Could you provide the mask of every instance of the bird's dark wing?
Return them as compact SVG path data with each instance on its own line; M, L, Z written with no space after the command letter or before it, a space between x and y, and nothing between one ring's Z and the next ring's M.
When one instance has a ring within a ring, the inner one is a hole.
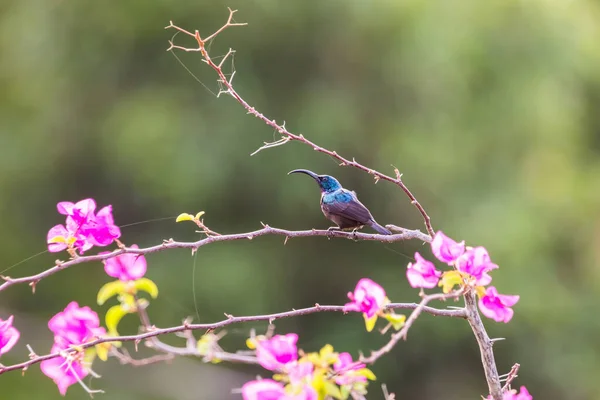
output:
M332 215L336 215L359 222L363 225L374 219L368 209L358 200L354 192L343 189L334 194L332 201L323 201L322 204L323 211Z

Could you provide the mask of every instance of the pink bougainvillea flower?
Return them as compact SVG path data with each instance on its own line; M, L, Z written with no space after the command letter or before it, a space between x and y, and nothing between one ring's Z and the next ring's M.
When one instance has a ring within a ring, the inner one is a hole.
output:
M270 339L260 340L256 345L256 354L259 364L270 371L280 369L286 364L298 360L298 352L296 344L298 339L298 335L294 333L284 335L275 335Z
M516 295L503 295L498 293L495 287L491 286L486 289L485 295L480 298L479 303L479 307L482 313L487 317L499 322L507 323L512 319L514 312L510 307L514 306L518 301L520 296Z
M367 380L366 376L362 375L356 374L356 371L365 368L365 364L360 363L356 363L352 360L352 356L348 352L343 352L338 355L338 361L335 362L333 366L334 371L340 374L334 379L338 385L351 385L358 382L366 382Z
M79 307L78 303L73 301L62 311L53 316L48 322L48 326L55 336L55 343L64 344L65 348L72 344L81 344L102 336L106 333L104 328L99 326L99 318L96 312L87 307Z
M75 356L69 355L69 359L65 359L63 356L42 361L40 367L43 373L54 381L54 382L58 387L60 393L64 396L69 386L80 381L88 375L88 371L82 366L83 352L81 352L74 355ZM51 353L59 352L69 347L55 343L51 349Z
M281 400L285 395L285 391L283 385L280 383L270 379L249 381L242 386L242 396L244 400Z
M114 224L114 220L112 214L112 206L109 205L103 208L86 224L81 227L83 234L87 236L92 243L97 246L105 246L110 245L113 241L121 236L120 228Z
M520 393L517 393L515 389L513 389L507 392L503 393L503 395L502 400L533 400L533 398L528 391L525 386L521 386L520 391ZM492 396L488 396L487 400L492 400Z
M317 400L318 396L315 390L310 386L303 386L295 388L289 393L286 392L282 383L269 379L264 379L246 382L242 387L242 394L243 400Z
M13 317L12 315L6 320L0 319L0 356L6 353L11 350L18 340L20 336L20 332L16 328L12 326L13 322Z
M415 255L416 263L409 263L407 267L407 272L406 272L409 283L413 288L432 288L436 287L442 274L442 272L435 269L434 263L424 259L418 252Z
M458 271L469 274L474 277L476 281L475 284L479 286L487 286L492 280L491 276L487 273L490 271L498 268L498 265L491 262L489 255L486 249L482 246L474 248L470 248L461 256L457 259L456 266Z
M465 242L463 241L459 243L456 242L445 235L439 230L435 235L431 243L432 251L435 257L442 262L449 264L452 264L459 257L464 253L465 249Z
M68 242L73 240L73 247L79 250L81 254L90 249L94 245L84 235L80 233L80 227L69 217L67 217L67 223L66 227L62 224L52 227L47 234L48 252L61 252L69 247ZM63 239L58 242L54 240L59 237Z
M122 281L131 281L139 279L145 275L147 268L146 258L140 254L134 254L128 253L104 260L105 271L109 276L117 278ZM135 244L130 247L136 249L140 248Z
M352 302L345 304L344 309L345 312L350 311L363 312L369 318L373 317L378 311L382 310L385 305L386 298L386 294L383 288L372 280L367 278L363 278L358 283L353 293L349 291L348 297Z
M66 202L61 202L57 204L58 212L67 216L65 225L57 225L50 229L47 236L48 248L49 252L58 252L70 248L78 249L81 254L93 246L106 246L110 244L121 235L119 227L114 224L114 220L112 214L112 206L107 206L103 208L95 215L96 202L92 199L85 199L76 203Z
M85 199L76 203L68 202L59 202L57 205L58 213L69 216L73 219L74 222L81 226L87 222L94 217L94 213L96 206L96 202L92 199Z

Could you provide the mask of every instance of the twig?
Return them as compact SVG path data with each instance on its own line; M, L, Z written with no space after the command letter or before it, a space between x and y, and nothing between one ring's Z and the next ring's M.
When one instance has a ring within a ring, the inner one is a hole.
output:
M323 312L344 312L344 306L332 305L316 305L312 307L272 314L251 316L231 317L216 323L198 324L191 324L186 321L182 325L161 329L153 328L149 331L134 335L101 338L79 345L75 348L66 349L60 352L34 357L28 361L12 365L0 367L0 375L6 372L25 368L45 360L60 357L64 352L75 351L92 347L100 343L113 342L133 342L138 343L143 340L172 333L196 330L212 331L232 324L248 322L266 321L270 323L278 319L286 318ZM435 316L466 318L466 312L462 309L438 309L414 303L393 303L386 306L390 309L415 309L419 308L423 311ZM164 344L160 346L167 351L175 354L192 355L190 348L182 349ZM251 360L245 356L236 354L236 360L228 359L234 361ZM222 354L215 354L215 358L225 359L226 355Z
M505 384L502 389L503 393L504 392L510 389L510 384L511 386L512 381L518 377L518 373L520 366L519 362L513 365L513 366L507 375L506 374Z
M390 339L384 346L377 350L372 352L370 356L368 357L361 356L359 362L362 363L372 364L382 356L390 352L401 339L407 340L406 339L408 331L414 322L423 311L427 312L428 307L425 306L432 300L444 300L461 297L463 291L456 291L447 294L441 293L437 293L424 296L421 302L413 310L413 311L405 323L401 330L391 335ZM457 310L458 311L464 312L463 308Z
M194 242L179 242L172 239L166 240L162 244L139 249L124 247L105 254L100 254L88 256L81 256L66 262L59 262L53 267L34 275L16 278L5 276L0 276L5 282L0 285L0 292L11 286L24 283L35 284L41 280L60 271L81 263L106 260L122 254L147 254L174 248L186 248L195 249L214 242L241 240L251 240L256 237L271 235L285 236L287 238L308 237L319 236L343 238L354 240L358 239L391 243L405 240L416 239L426 242L431 242L431 237L417 230L406 230L401 234L385 235L355 232L320 230L314 230L294 231L276 228L266 225L261 229L244 233L210 236Z
M316 151L326 154L340 161L340 166L351 166L373 175L376 181L381 180L385 180L393 183L399 186L409 198L424 219L426 229L430 236L434 237L434 232L429 216L408 188L403 182L401 178L401 174L395 168L396 178L389 176L358 163L354 158L350 160L340 155L336 151L332 151L322 147L307 139L301 134L295 134L288 131L285 126L270 119L250 105L239 95L223 72L221 67L222 63L216 64L213 61L205 47L206 42L214 37L224 29L230 26L239 25L230 23L235 10L229 9L230 13L228 22L216 32L211 35L206 39L202 39L198 31L192 33L175 25L171 20L166 29L172 28L193 38L198 42L198 48L188 48L174 45L171 41L168 50L177 49L188 52L200 52L205 62L217 73L219 82L223 84L226 89L223 92L231 95L237 102L243 106L247 113L258 118L266 124L276 130L283 138L272 143L267 143L252 154L257 154L260 150L284 144L288 141L297 141L305 144L311 147Z

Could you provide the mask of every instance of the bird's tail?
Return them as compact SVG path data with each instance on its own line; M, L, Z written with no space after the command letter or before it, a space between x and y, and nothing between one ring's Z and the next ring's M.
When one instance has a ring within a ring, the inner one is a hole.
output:
M377 222L373 221L368 225L372 228L379 233L383 235L392 235L392 232L386 228L378 224Z

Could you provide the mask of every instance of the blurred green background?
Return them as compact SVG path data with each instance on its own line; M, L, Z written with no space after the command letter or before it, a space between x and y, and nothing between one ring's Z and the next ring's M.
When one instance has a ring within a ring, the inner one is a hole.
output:
M285 1L264 0L192 1L120 1L10 0L0 5L0 271L44 249L47 230L64 219L56 213L55 203L94 197L100 206L111 203L125 243L147 246L171 237L181 240L197 240L192 223L174 224L174 215L206 210L205 222L214 230L228 234L259 228L261 221L277 227L299 229L330 226L319 211L319 191L308 177L285 175L290 169L305 168L337 176L346 187L356 190L379 222L424 230L420 216L401 191L387 182L374 185L371 176L345 167L297 142L249 156L256 148L278 136L227 96L216 99L216 77L197 54L176 53L195 78L166 49L173 32L162 29L169 21L206 35L224 23L228 6L239 9L236 19L250 25L225 31L211 46L213 56L224 55L229 47L235 48L235 86L243 97L262 112L322 145L388 174L397 165L406 182L430 214L435 228L472 245L485 245L500 268L492 274L500 292L522 296L508 325L485 320L490 336L507 338L494 346L500 372L507 372L516 361L522 365L516 385L525 384L536 399L600 399L600 318L600 110L600 3L591 0ZM206 323L222 319L224 312L238 315L270 313L319 304L342 304L360 277L370 277L384 285L392 301L417 301L418 295L407 283L404 269L416 250L430 256L429 248L418 242L392 244L311 238L291 240L284 246L282 237L263 237L251 242L218 243L199 249L195 266L189 251L177 250L150 255L148 276L158 284L161 296L148 309L154 324L163 327L180 323L187 315ZM369 399L382 399L379 383L386 383L399 399L477 399L486 389L477 346L467 322L422 316L410 331L409 339L373 367L379 381L370 385ZM106 399L242 399L231 391L264 370L252 367L202 364L198 359L182 359L140 368L123 366L113 359L93 366L104 377L90 384L107 391ZM73 298L103 314L109 306L95 306L96 290L108 280L101 263L79 265L41 281L34 296L26 284L0 292L0 318L13 314L23 339L0 362L10 364L27 359L27 342L41 355L50 349L52 337L45 324ZM354 354L381 346L386 339L377 333L366 334L361 316L321 314L276 322L278 333L299 332L299 347L312 352L327 343ZM22 377L20 371L0 375L1 399L59 399L57 387L34 366ZM2 273L11 276L29 275L50 267L58 255L45 253ZM229 350L241 349L251 327L263 332L265 323L233 326L222 343ZM75 384L68 390L67 399L90 398ZM136 333L135 316L130 316L120 333ZM180 35L175 41L192 46L192 42ZM126 225L164 217L168 220Z

